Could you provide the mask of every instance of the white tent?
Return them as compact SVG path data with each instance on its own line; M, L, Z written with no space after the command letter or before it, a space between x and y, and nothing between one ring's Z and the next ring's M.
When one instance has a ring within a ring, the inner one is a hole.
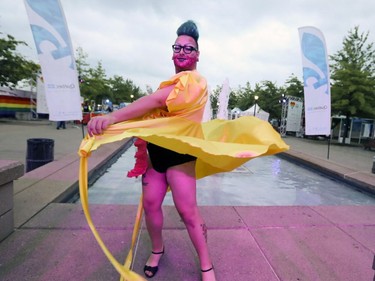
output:
M258 104L256 104L254 105L248 109L240 113L241 116L254 116L262 120L267 121L268 121L269 117L269 113L261 109ZM255 115L254 113L255 111Z
M234 108L230 111L230 119L235 119L241 116L242 110L236 107Z

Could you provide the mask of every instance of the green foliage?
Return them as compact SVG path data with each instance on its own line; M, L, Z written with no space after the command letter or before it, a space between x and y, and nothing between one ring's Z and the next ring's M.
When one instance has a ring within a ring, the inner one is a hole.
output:
M219 96L222 89L222 86L216 86L216 89L213 90L210 96L211 108L215 116L216 112L217 114L219 103Z
M236 107L240 108L241 110L245 110L252 106L252 105L254 102L254 95L249 82L247 82L245 86L246 87L240 87L237 92L237 102L238 100Z
M122 102L131 102L135 100L136 100L144 95L140 89L140 88L134 85L133 81L132 81L128 79L124 80L123 77L115 75L113 78L109 79L109 84L113 95L113 99L114 103L119 104Z
M4 38L0 38L0 86L12 87L17 85L17 83L24 80L35 81L36 74L40 69L39 65L32 61L25 59L22 55L18 54L16 50L19 45L28 45L22 41L17 41L12 35L8 35Z
M131 102L145 95L132 81L128 79L124 80L124 78L116 75L112 78L108 78L100 60L95 68L91 68L87 62L88 55L80 47L76 51L77 55L76 64L79 77L81 81L80 86L81 95L86 99L95 101L97 104L101 104L103 100L109 99L115 104L119 104L122 102Z
M257 102L262 109L269 113L271 118L280 118L281 114L281 104L280 106L279 101L281 94L281 88L277 87L278 86L274 83L270 81L263 81L259 86L258 84L255 90L255 95L259 96L258 102Z
M298 79L293 73L286 81L285 84L285 95L288 96L293 96L297 97L304 98L304 87L303 82Z
M94 100L101 105L102 100L110 99L108 100L113 100L112 92L109 86L108 79L107 81L105 71L103 68L101 62L98 62L97 68L91 68L87 71L85 76L80 76L83 80L80 87L82 96L87 99Z
M360 33L357 26L343 39L343 48L331 57L333 61L331 67L333 84L331 88L332 104L332 113L349 117L354 116L366 118L375 118L375 112L375 51L372 43L367 43L369 33Z
M293 75L285 83L284 87L279 87L273 82L266 80L259 83L256 83L253 89L248 81L245 87L240 87L238 91L231 93L235 96L233 99L235 102L230 109L237 107L242 110L246 110L255 104L255 96L258 96L258 100L256 102L261 108L270 114L270 119L274 118L279 119L281 116L281 108L280 99L282 94L287 95L301 97L299 96L303 96L303 85L301 81Z
M88 54L84 52L82 48L80 47L79 46L76 50L76 65L77 71L79 76L83 76L83 75L87 74L89 68L89 64L87 62Z

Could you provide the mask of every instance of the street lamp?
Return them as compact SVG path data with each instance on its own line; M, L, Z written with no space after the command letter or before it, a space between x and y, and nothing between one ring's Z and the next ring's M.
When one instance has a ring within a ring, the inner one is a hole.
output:
M133 101L134 95L132 94L130 95L131 101L132 102Z
M283 104L287 101L285 95L286 94L282 94L280 100L279 98L279 103Z
M255 101L254 108L254 117L256 114L256 107L257 103L256 103L259 97L256 95L254 97Z

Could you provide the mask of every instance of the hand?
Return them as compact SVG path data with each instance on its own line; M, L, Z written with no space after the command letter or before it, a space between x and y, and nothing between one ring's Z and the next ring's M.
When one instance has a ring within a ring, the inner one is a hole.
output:
M91 118L87 125L87 129L90 136L102 134L105 129L110 125L114 123L114 122L113 118L109 115L105 115L103 116L98 116Z

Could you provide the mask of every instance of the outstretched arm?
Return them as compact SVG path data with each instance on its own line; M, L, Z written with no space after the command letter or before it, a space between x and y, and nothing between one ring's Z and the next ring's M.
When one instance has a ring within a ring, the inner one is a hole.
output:
M129 120L135 118L142 116L147 113L156 108L166 107L166 101L170 93L173 89L175 85L172 85L164 88L159 89L151 95L145 96L137 100L125 107L106 115L92 118L87 125L88 132L90 136L97 134L101 134L109 125L123 121Z

